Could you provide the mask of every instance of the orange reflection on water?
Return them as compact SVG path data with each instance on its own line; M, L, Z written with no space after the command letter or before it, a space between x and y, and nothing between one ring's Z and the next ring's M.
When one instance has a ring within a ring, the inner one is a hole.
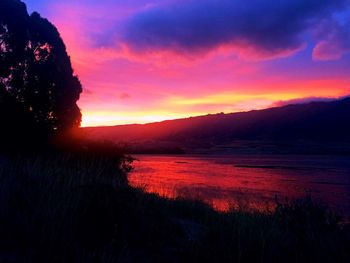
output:
M348 214L350 210L350 158L337 158L310 156L260 156L250 155L248 156L226 156L216 157L194 156L136 156L139 160L134 163L135 168L129 178L130 184L135 187L141 187L146 191L170 198L182 198L200 200L209 204L217 210L226 211L231 208L235 208L259 210L266 210L274 207L276 197L282 200L286 198L291 199L308 195Z

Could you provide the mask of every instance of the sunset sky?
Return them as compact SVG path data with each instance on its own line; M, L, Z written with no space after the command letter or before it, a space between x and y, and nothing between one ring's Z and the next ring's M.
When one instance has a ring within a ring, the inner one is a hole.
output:
M221 112L231 112L264 108L276 105L283 105L285 101L297 102L301 99L305 100L344 96L350 94L350 0L230 0L84 0L24 0L30 12L37 11L56 25L64 39L76 73L82 82L84 89L79 102L83 115L82 126L92 126L131 123L142 123Z

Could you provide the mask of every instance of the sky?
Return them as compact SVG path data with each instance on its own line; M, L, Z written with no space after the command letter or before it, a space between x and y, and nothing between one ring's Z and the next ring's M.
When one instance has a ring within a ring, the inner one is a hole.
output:
M29 12L37 11L52 22L58 29L67 47L75 72L81 80L84 90L78 103L83 113L82 126L95 126L150 122L215 113L245 111L283 105L290 102L297 103L307 101L342 97L350 94L350 0L181 0L59 0L25 0Z

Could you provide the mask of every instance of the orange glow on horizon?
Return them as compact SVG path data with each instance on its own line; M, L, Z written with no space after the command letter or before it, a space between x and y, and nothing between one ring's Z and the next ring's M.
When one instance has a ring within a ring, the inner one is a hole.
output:
M158 112L148 112L150 113L144 112L140 113L114 112L83 112L83 117L81 127L88 127L109 126L131 124L143 124L181 118L185 118L193 116L197 116L201 113L192 113L195 115L179 114L175 114Z
M253 110L259 110L268 108L274 106L276 102L285 101L291 101L311 97L313 93L311 92L303 96L306 93L269 93L260 95L254 94L239 94L229 93L215 94L196 98L172 97L167 98L164 102L160 103L159 108L168 109L166 110L153 111L145 110L133 111L129 112L123 111L83 111L83 116L81 126L86 127L109 126L131 124L144 124L154 122L199 116L210 114L214 114L222 112L227 113L241 112ZM335 99L348 94L346 90L341 90L335 94L333 91L333 96L328 96L329 91L320 89L319 93L322 97ZM211 111L207 110L212 104L214 107Z

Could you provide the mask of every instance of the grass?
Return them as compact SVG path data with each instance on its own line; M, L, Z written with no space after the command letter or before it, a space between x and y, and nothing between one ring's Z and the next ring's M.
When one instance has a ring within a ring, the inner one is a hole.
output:
M340 224L341 218L324 206L315 203L309 198L283 203L277 203L276 210L263 213L235 210L225 213L219 213L202 203L180 199L170 200L129 187L127 183L127 174L130 169L130 158L126 158L121 155L117 156L88 153L63 154L59 152L24 156L9 155L0 159L0 262L60 262L101 262L105 263L118 262L350 262L350 241L348 231Z

